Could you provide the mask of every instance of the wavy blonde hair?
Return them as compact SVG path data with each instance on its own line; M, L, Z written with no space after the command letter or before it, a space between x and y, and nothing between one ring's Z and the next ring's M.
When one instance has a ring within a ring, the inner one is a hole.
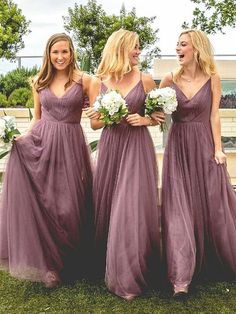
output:
M55 70L51 62L50 55L51 49L53 45L60 41L65 41L69 43L70 55L70 60L68 72L68 81L65 85L65 89L72 84L73 81L74 71L78 69L74 47L72 41L70 37L64 33L57 33L53 35L48 39L44 53L43 62L41 69L33 83L34 86L37 91L46 87L49 86L53 79L55 74Z
M179 36L179 38L184 34L188 34L191 40L193 48L194 58L200 69L203 73L210 76L216 74L217 72L216 66L214 60L214 55L213 48L210 41L207 36L203 31L194 29L190 29L182 32ZM180 78L183 73L183 67L180 67L177 71L174 76L175 81L176 81Z
M102 58L96 73L98 77L106 77L106 79L110 79L115 78L116 82L122 79L124 75L132 70L132 67L130 63L129 56L130 51L139 43L139 37L137 33L123 29L119 29L119 30L112 33L108 39L102 53Z

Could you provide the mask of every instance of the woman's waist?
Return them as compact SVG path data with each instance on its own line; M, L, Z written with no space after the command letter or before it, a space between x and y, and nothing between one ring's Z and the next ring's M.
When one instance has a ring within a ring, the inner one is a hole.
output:
M203 125L210 125L210 121L209 120L197 119L191 119L193 120L187 119L173 119L173 124L178 124L176 125L181 124L179 125L183 124L194 125L200 124L199 125L205 124Z
M124 139L131 136L132 137L136 137L142 134L146 134L149 136L150 134L147 127L145 126L132 126L129 124L116 124L118 125L113 125L108 127L104 127L103 131L102 132L102 136L114 138L121 138L123 137Z
M42 114L41 119L41 121L49 122L53 123L57 123L74 124L80 124L81 118L68 116L55 116L48 114Z

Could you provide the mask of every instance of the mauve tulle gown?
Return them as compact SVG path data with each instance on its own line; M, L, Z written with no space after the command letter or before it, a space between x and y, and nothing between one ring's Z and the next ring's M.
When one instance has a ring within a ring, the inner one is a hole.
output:
M191 99L187 98L174 82L171 87L176 90L178 102L177 111L173 113L173 124L170 130L164 156L163 173L163 204L162 208L164 248L167 262L168 276L171 283L177 287L189 286L193 276L200 272L212 276L227 275L234 279L236 274L236 195L231 185L225 165L217 165L214 159L214 147L210 121L211 106L212 102L211 79L209 79Z
M146 126L134 127L129 125L124 118L121 123L112 127L103 129L99 144L99 152L94 179L95 229L95 245L99 258L96 265L105 269L105 281L109 290L119 296L140 295L147 286L150 279L158 269L160 230L160 210L158 206L157 183L157 166L153 142ZM145 93L141 79L134 88L129 92L125 98L130 113L137 113L144 115ZM106 86L102 83L102 92L106 91Z
M75 84L61 97L56 97L47 87L39 92L42 111L41 118L33 127L29 135L14 142L5 173L0 214L0 267L9 270L11 275L22 279L28 279L34 281L45 282L49 281L48 275L51 271L55 272L60 276L80 276L80 267L83 268L82 261L84 257L81 253L86 251L84 242L90 237L86 229L90 223L88 219L91 209L92 177L89 153L87 147L80 123L84 96L81 82Z

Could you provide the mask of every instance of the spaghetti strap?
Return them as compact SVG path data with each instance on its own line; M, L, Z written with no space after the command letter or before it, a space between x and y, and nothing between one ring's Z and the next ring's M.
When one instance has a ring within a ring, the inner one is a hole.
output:
M79 83L83 85L82 82L83 84L83 78L84 72L82 72L81 77L79 81Z

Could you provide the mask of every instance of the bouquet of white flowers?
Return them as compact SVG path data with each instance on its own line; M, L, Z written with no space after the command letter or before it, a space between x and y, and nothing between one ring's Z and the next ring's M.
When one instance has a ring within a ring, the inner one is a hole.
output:
M164 87L166 88L159 88L161 89L156 88L152 90L148 93L145 101L146 107L146 114L149 115L154 112L157 111L161 111L165 113L166 114L170 114L176 110L178 104L177 101L176 94L175 90L169 87ZM160 130L163 132L167 130L168 129L166 124L165 122L160 125Z
M126 103L124 99L121 94L117 91L113 90L108 90L106 93L98 96L94 104L94 111L100 112L101 114L100 120L104 122L105 126L110 126L114 124L118 124L122 119L124 117L128 114L128 108Z
M0 139L5 143L9 143L13 139L15 134L20 134L19 130L16 128L16 124L15 117L6 115L0 118Z

